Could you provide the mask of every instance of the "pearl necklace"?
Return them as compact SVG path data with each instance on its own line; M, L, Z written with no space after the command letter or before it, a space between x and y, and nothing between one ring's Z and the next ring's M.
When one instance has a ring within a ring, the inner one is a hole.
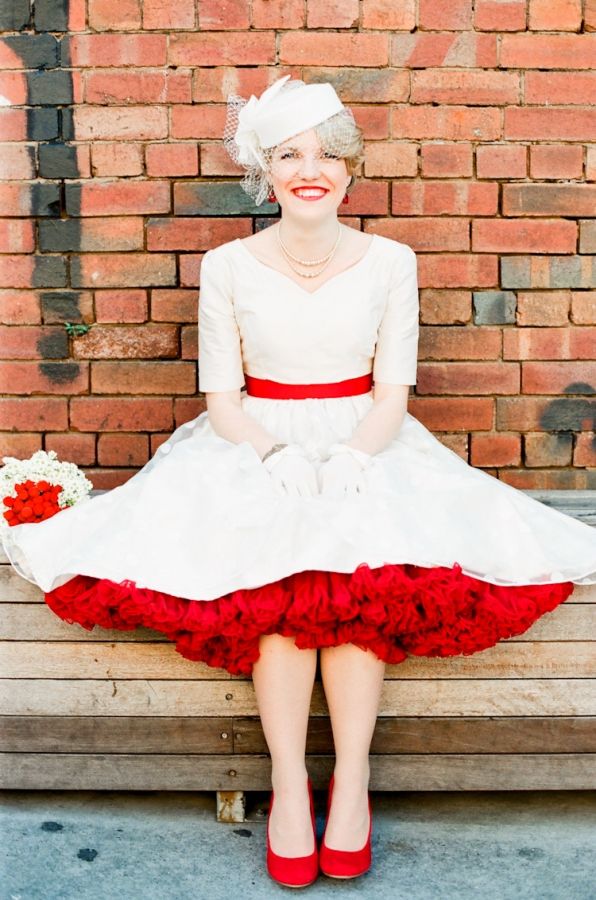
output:
M284 244L281 238L281 223L279 223L277 230L278 241L282 250L286 257L288 264L295 273L305 278L313 278L322 273L329 264L340 242L342 231L341 226L338 222L338 235L334 245L327 255L317 260L303 260L292 255ZM310 266L324 264L316 273L308 273L300 272L290 261L290 259L304 266Z

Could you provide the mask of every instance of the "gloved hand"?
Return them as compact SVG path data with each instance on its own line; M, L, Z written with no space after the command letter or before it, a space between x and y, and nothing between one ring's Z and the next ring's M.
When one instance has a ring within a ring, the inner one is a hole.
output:
M329 458L321 464L318 473L318 477L321 494L332 497L358 496L366 490L366 484L363 473L372 459L371 455L342 444L334 444L328 449Z
M269 472L273 483L279 494L297 496L313 496L319 493L316 469L299 445L291 444L270 455L263 463Z

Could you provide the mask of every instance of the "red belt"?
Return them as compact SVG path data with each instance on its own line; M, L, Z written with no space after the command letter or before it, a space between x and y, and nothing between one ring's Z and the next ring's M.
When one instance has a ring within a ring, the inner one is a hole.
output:
M372 371L363 375L337 382L313 384L294 384L282 383L270 380L257 378L244 373L246 389L249 395L263 398L282 399L325 398L356 395L367 393L372 389L373 382Z

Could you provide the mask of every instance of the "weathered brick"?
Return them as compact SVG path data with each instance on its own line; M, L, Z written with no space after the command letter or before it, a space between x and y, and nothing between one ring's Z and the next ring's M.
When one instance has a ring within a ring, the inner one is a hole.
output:
M196 367L193 363L183 362L96 362L91 364L91 387L93 393L116 394L193 394L196 390Z
M444 30L469 30L472 25L472 0L419 0L419 27L423 29L429 29L433 31Z
M144 0L143 7L143 28L164 30L168 31L172 29L193 29L195 25L195 0L176 0L176 3L164 3L164 0Z
M515 323L516 303L516 295L510 291L480 291L473 293L474 321L476 325L503 324Z
M66 269L66 259L59 257L49 257L30 255L6 255L0 256L0 287L13 287L17 288L36 287L60 287L66 285L67 278Z
M473 150L471 145L463 143L442 143L424 143L421 149L421 169L423 177L427 178L448 177L468 177L473 175ZM409 175L416 175L416 170L386 174ZM415 148L416 145L406 145ZM366 175L371 174L367 170Z
M252 223L250 218L206 217L199 220L183 217L193 211L192 202L192 191L188 195L183 189L184 184L174 186L181 191L175 191L175 210L178 218L148 219L148 233L152 242L162 241L166 243L179 241L183 243L189 243L194 240L201 250L207 250L238 237L245 237L252 233ZM200 221L200 229L196 226ZM191 236L194 230L195 237Z
M391 177L416 176L418 172L418 147L415 143L392 141L370 142L365 146L364 170L367 177L387 176Z
M467 291L424 289L419 292L420 298L420 322L426 324L457 324L469 322L471 318L471 292Z
M497 32L514 31L524 31L526 27L526 11L527 7L526 0L476 0L474 11L474 24L476 29L480 31L493 31Z
M509 256L501 258L501 285L506 288L587 288L596 287L596 256L574 256L570 257L533 255L535 256Z
M188 325L181 328L180 342L181 346L181 358L185 360L198 360L198 329L196 325Z
M5 253L29 253L34 251L35 247L34 228L34 224L32 220L20 219L0 219L0 252Z
M43 322L48 323L68 322L75 323L88 323L93 321L93 304L91 292L57 291L55 292L43 292L40 297Z
M502 394L518 394L520 387L520 368L518 363L486 362L448 362L446 363L423 363L418 365L417 384L417 394L450 394L463 395Z
M34 7L34 13L35 29L38 31L43 31L62 32L68 30L68 0L36 0Z
M116 469L106 468L101 469L89 468L82 468L83 473L92 483L94 490L108 491L124 484L137 473L138 469L128 468L120 468Z
M102 183L66 185L66 210L69 215L78 216L124 215L166 213L170 211L170 190L169 183L164 181L145 181L125 182L114 180Z
M470 456L470 464L478 467L519 465L521 461L521 436L517 434L494 432L471 435Z
M596 208L596 185L582 184L508 184L503 186L503 214L507 216L526 215L530 216L535 215L543 216L547 215L570 216L592 216Z
M119 250L143 250L144 239L143 218L130 216L124 218L116 219L108 217L89 218L82 221L75 219L66 219L42 221L39 224L39 241L41 251L72 251L85 252Z
M6 179L21 180L33 178L35 174L35 148L31 145L8 143L0 143L0 179Z
M596 337L596 327L531 327L507 330L504 332L503 353L503 359L538 360L592 360Z
M596 147L588 147L586 155L586 181L596 181Z
M496 408L497 412L496 423L497 429L525 432L530 431L580 431L589 427L596 413L596 403L589 398L564 396L528 397L496 397Z
M147 434L121 433L101 434L98 439L98 463L103 466L143 466L149 457L149 446Z
M392 214L397 215L470 215L476 216L497 215L498 185L493 183L483 183L468 181L454 181L402 181L394 184L392 194Z
M478 360L499 359L501 351L501 329L466 327L437 327L425 326L420 329L418 359L423 360Z
M531 252L537 247L546 252L559 253L575 253L577 240L577 223L558 219L540 219L535 221L524 219L478 219L472 222L472 250L476 252Z
M71 267L71 278L73 287L95 287L102 288L117 287L166 286L176 284L176 262L173 254L113 253L87 253L73 257Z
M95 292L95 303L96 319L98 323L124 323L145 322L148 316L148 308L146 291L131 289L129 290L103 290Z
M0 398L0 428L7 430L32 431L37 430L50 431L63 430L68 427L68 417L67 400L62 398L47 397L39 398L28 397L8 398Z
M148 325L141 326L95 325L86 334L73 338L74 358L82 359L175 358L178 354L178 328L174 325Z
M529 0L529 29L539 31L580 31L582 18L582 0Z
M380 33L355 33L309 32L287 31L280 35L279 58L280 63L296 65L319 65L322 59L330 66L343 66L348 58L351 65L366 67L385 66L389 64L389 44L387 35Z
M225 125L226 113L223 106L211 106L203 104L193 105L177 105L172 108L170 114L170 137L175 140L203 139L210 138L220 141Z
M54 36L47 34L34 35L29 33L21 35L5 35L0 43L0 69L14 69L16 60L21 61L27 69L47 69L55 67L59 62L59 45L57 40Z
M11 216L55 216L59 214L60 208L60 199L59 186L54 184L26 183L0 184L0 215Z
M77 397L70 400L70 425L80 431L155 431L172 430L172 399L144 397L110 398L96 397Z
M555 105L585 105L588 97L593 96L596 89L596 71L569 71L561 72L551 71L547 72L527 71L524 77L524 99L526 104Z
M198 174L198 149L196 145L183 143L165 144L154 143L146 147L146 158L147 174L152 177L173 176L189 176Z
M249 4L244 0L230 0L223 6L216 0L202 0L198 6L198 24L200 30L248 29L249 25Z
M596 488L596 475L590 471L566 469L511 469L503 469L498 478L503 481L520 490L586 490Z
M75 108L74 119L77 137L81 140L123 140L156 140L165 138L168 133L168 109L163 106L96 107L95 106Z
M266 29L302 28L305 23L306 4L301 0L280 0L273 4L266 0L252 0L251 8L251 23L253 28Z
M429 217L394 217L390 218L369 220L366 230L381 234L409 245L416 251L429 251L433 250L448 251L468 250L470 245L469 230L469 219L465 218Z
M63 51L72 66L81 67L153 66L162 66L166 64L167 35L135 34L78 34L70 36L63 41Z
M573 444L573 435L569 433L546 434L542 433L529 433L524 435L524 447L525 465L531 467L566 466L571 464Z
M91 173L89 161L89 147L82 145L77 146L60 143L42 144L38 147L39 157L39 176L45 178L54 178L59 179L89 177Z
M48 326L4 326L0 327L0 345L2 349L2 358L6 360L11 359L26 359L63 358L68 357L69 348L67 335L64 328Z
M571 296L571 312L570 317L572 322L576 324L596 324L596 291L582 291L576 292L572 291Z
M141 0L118 0L117 5L111 0L89 0L88 18L89 17L89 27L96 31L134 31L141 28Z
M591 69L594 64L595 44L594 36L589 34L565 34L549 35L524 33L522 34L504 34L502 38L500 65L509 68L534 69Z
M493 418L494 400L487 397L420 397L414 396L409 403L409 409L412 415L425 425L430 431L450 431L455 432L466 431L487 430L493 427Z
M0 108L0 134L3 140L12 141L32 140L37 141L51 140L59 136L58 115L58 110L44 107L35 107L27 109L15 108Z
M596 221L593 219L589 220L584 220L580 221L580 234L579 253L596 253Z
M431 68L424 71L412 71L412 88L410 103L434 103L476 106L503 105L520 102L520 85L519 74L515 72L501 72L486 70L470 70L456 71Z
M539 179L581 178L583 167L583 148L579 146L568 146L556 145L535 145L530 148L530 173L532 178Z
M523 326L549 326L564 325L568 323L571 296L571 291L561 290L563 291L536 291L526 292L522 291L518 292L518 307L517 324ZM504 337L506 339L512 333L508 332Z
M0 7L0 29L4 31L18 31L25 27L29 22L30 16L30 4L29 0L11 0L11 2L4 2Z
M73 463L77 465L93 465L96 460L96 452L95 448L96 438L94 434L86 434L73 432L47 434L45 438L45 447L46 451L54 450L58 455L59 460Z
M512 144L488 145L477 146L476 154L477 178L502 178L506 179L517 178L525 178L527 173L527 147Z
M174 406L175 426L178 427L179 425L189 421L206 411L206 402L204 396L201 395L197 397L178 397L174 398Z
M198 307L198 292L194 290L168 289L153 289L151 297L151 320L158 322L177 322L188 323L197 321Z
M79 394L88 391L89 374L87 363L71 362L46 362L0 361L0 391L11 395L16 394L25 395L41 393L60 394Z
M411 139L471 140L486 141L501 138L500 110L492 107L442 106L430 106L398 105L391 110L391 133L396 137L406 135Z
M0 460L4 457L14 457L18 459L28 459L35 452L42 448L42 434L28 433L0 432Z
M573 465L577 466L596 467L596 433L593 431L589 431L577 435L576 444L573 459Z
M4 289L0 291L0 324L36 324L41 321L39 295L35 291Z
M122 69L103 70L99 69L85 73L85 102L96 104L173 103L191 103L191 71L154 71Z
M383 29L411 31L416 26L416 5L415 0L405 0L397 4L390 0L363 0L362 11L361 27L365 29L385 30ZM323 11L324 6L327 10L332 6L316 3L308 3L309 14L308 27L352 27L348 24L342 25L334 25L316 24L318 20L312 17L312 13ZM358 13L358 4L353 2L347 7L354 10L352 15L357 25Z
M312 29L323 28L348 28L357 27L359 23L359 0L336 0L332 3L322 4L310 1L306 3L307 15L306 23L307 27ZM375 5L385 5L382 0ZM413 0L407 0L410 7ZM376 26L363 26L367 27L378 27ZM211 0L212 4L216 0Z
M143 149L142 144L115 142L99 142L91 146L92 173L94 177L134 176L143 174Z
M431 287L437 288L462 287L496 287L498 282L498 259L497 255L481 254L441 254L418 254L418 283L420 288Z
M168 65L184 66L214 66L271 65L275 63L275 32L258 31L254 33L221 31L186 34L170 34L169 41ZM317 64L322 57L317 57Z
M596 394L596 361L586 360L579 361L547 362L522 362L522 393L529 394Z
M63 70L39 71L29 73L27 77L27 101L30 106L48 104L69 104L73 102L73 86L71 73Z
M540 108L523 106L517 107L511 106L504 109L504 126L503 137L508 140L531 140L592 141L596 140L596 109L592 107L580 106L575 108L563 107Z

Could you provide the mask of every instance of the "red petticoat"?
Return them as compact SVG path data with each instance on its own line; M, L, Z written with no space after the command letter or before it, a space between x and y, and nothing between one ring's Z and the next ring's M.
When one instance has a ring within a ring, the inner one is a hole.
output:
M272 633L295 637L297 648L321 648L350 642L363 649L369 649L387 663L400 663L410 654L422 656L448 656L474 653L527 630L541 615L555 608L573 592L574 582L523 586L499 586L465 575L457 562L451 567L426 568L410 564L387 564L374 569L363 563L352 573L338 573L314 570L301 571L260 587L236 590L212 601L188 600L125 582L77 575L65 584L45 594L46 604L61 618L90 630L96 625L127 631L142 626L161 632L176 644L176 650L186 658L223 668L232 674L251 675L253 663L259 658L259 636Z

